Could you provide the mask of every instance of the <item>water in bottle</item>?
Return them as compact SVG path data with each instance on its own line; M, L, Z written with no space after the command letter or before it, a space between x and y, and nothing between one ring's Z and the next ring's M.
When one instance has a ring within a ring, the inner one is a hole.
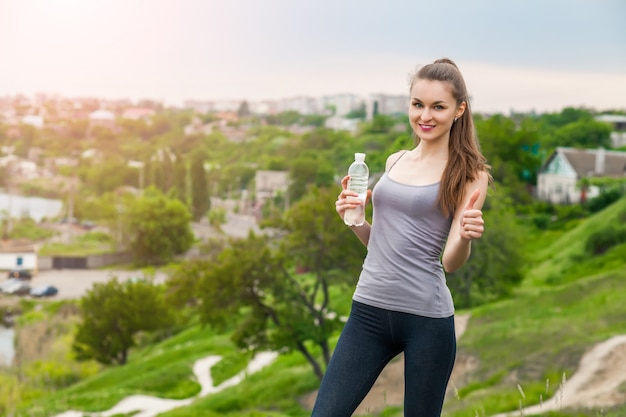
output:
M351 226L362 226L365 221L365 207L364 203L366 199L369 176L369 169L365 162L366 153L355 153L355 159L348 169L348 173L350 177L348 184L348 189L359 194L358 199L363 203L354 208L345 210L344 217L345 224ZM356 197L348 197L349 199Z

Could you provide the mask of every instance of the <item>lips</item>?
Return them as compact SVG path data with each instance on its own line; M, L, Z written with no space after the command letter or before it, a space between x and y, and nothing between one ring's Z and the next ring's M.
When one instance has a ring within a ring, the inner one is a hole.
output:
M425 131L429 131L433 129L434 129L435 125L419 124L421 130Z

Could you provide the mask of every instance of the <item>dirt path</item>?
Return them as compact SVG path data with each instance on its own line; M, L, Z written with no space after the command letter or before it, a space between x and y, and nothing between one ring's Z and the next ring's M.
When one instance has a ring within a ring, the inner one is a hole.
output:
M626 383L626 335L616 336L594 346L581 358L578 369L568 381L567 375L565 381L561 385L556 395L540 404L522 409L524 416L574 407L582 407L591 409L615 406L626 402L626 391L619 388ZM512 417L520 415L520 409L512 412L498 414L491 417Z
M133 413L133 417L154 417L161 413L190 404L197 399L235 385L239 384L245 376L256 372L274 361L277 356L274 352L258 353L245 370L216 387L213 383L210 373L210 368L220 361L221 357L217 356L211 356L198 360L194 365L193 370L198 382L201 386L201 391L198 395L182 400L165 399L143 395L135 395L124 398L119 403L109 410L97 413L92 412L88 413L72 410L57 415L54 417L81 417L85 414L95 417L111 417L117 415L125 415Z

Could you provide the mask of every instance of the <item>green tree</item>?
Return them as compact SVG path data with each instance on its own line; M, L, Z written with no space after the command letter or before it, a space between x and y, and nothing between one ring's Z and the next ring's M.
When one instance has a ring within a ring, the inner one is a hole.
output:
M310 187L315 186L330 186L334 181L334 175L335 171L333 166L324 158L312 153L308 153L295 159L291 165L289 176L291 181L289 187L289 197L291 201L296 201L309 192Z
M364 123L362 124L361 128L364 133L386 133L390 131L394 126L396 122L394 116L381 114L375 114L370 122Z
M288 110L290 111L285 111L275 115L270 115L266 116L266 122L271 125L291 126L298 123L301 117L300 113L292 110Z
M190 225L191 216L186 206L176 198L167 198L162 192L151 186L141 196L126 207L126 228L129 238L129 246L134 257L135 262L139 264L161 264L169 262L177 255L186 252L193 245L194 237Z
M179 305L197 305L202 322L221 328L232 328L232 339L240 348L265 349L285 352L298 351L307 359L317 377L321 378L330 357L328 339L343 325L336 309L331 305L330 286L355 282L366 249L347 228L337 227L341 221L333 208L337 190L313 188L310 193L287 212L282 229L284 236L280 241L274 241L265 236L249 235L247 239L232 240L226 248L205 261L195 262L196 267L186 267L170 287L173 297ZM196 282L193 293L186 290L186 281ZM317 349L322 354L322 363L318 358Z
M367 115L366 112L366 105L367 104L363 103L356 109L352 110L344 116L348 119L365 119Z
M192 155L190 173L191 181L191 190L192 212L192 218L196 221L202 218L208 211L210 207L210 201L208 187L207 174L204 167L205 159L204 154L200 152L196 152Z
M132 180L136 175L136 171L128 167L127 162L117 155L112 155L95 164L88 160L81 161L80 172L80 177L83 179L85 186L89 187L95 194L99 195L107 192L111 192L121 186L132 183L135 186L138 182Z
M496 115L486 119L477 118L476 127L480 141L482 150L492 168L492 175L499 186L503 186L513 193L515 202L526 201L530 200L529 186L536 182L536 175L541 164L538 148L539 140L535 125L522 123L519 127L515 125L514 121L501 115Z
M244 100L245 101L242 101L238 109L237 114L239 118L243 118L248 117L252 114L251 113L248 102Z
M539 117L539 122L549 130L556 128L562 127L568 124L581 121L590 121L594 118L589 110L580 108L567 107L558 113L545 113Z
M593 148L603 147L604 148L612 148L610 135L612 130L609 124L592 120L580 120L566 125L556 130L552 138L551 145L555 146Z
M175 194L179 200L187 205L189 204L188 197L187 182L187 165L186 161L183 157L179 152L175 152L174 155L173 181L175 190Z
M123 365L127 362L129 350L136 344L135 338L139 332L148 332L168 328L173 322L173 315L164 300L162 288L146 281L126 282L121 282L114 278L105 283L96 283L80 301L80 310L82 319L77 328L72 347L78 359L83 360L94 359L103 364L114 364Z
M20 134L20 139L15 142L15 155L22 157L26 157L29 151L36 143L39 135L37 130L34 126L27 124L19 124Z

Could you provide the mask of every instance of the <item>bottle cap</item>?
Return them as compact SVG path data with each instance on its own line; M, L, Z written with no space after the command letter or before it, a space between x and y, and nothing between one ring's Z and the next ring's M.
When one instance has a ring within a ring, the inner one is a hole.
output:
M355 153L354 156L356 161L361 161L361 162L365 160L366 154L364 153Z

